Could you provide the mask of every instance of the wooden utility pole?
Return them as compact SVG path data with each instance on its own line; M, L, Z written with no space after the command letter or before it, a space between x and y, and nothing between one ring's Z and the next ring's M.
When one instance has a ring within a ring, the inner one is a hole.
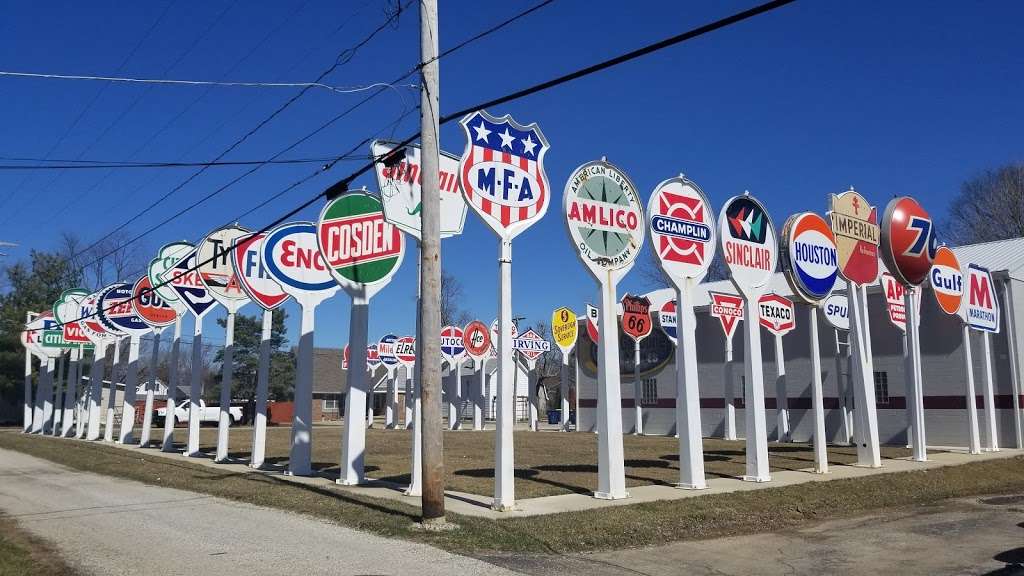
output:
M419 371L417 382L421 388L422 432L422 514L424 524L441 524L445 523L444 488L443 436L441 417L440 293L441 271L440 230L439 149L438 45L437 0L421 0L421 175L422 179L421 244L421 298L418 312L420 332L417 342L420 355L415 366Z

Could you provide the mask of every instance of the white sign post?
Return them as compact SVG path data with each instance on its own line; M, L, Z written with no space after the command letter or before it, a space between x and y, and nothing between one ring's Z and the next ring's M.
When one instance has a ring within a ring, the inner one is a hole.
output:
M64 411L61 421L62 427L54 434L63 437L70 437L72 426L77 422L81 428L81 416L75 409L78 398L78 387L80 380L77 375L85 353L83 344L88 344L89 340L84 333L84 329L79 325L78 321L82 300L88 295L88 291L83 289L72 289L64 291L53 307L54 318L61 324L64 340L70 343L78 342L78 346L72 348L70 354L70 364L67 374L67 382L63 405Z
M150 368L150 382L147 386L142 430L140 436L140 446L145 447L149 445L151 433L152 416L159 358L160 338L163 331L170 324L176 322L179 317L178 311L162 298L158 292L153 289L150 277L146 275L139 279L133 287L131 304L136 315L152 329L154 335Z
M23 399L23 433L28 433L32 432L33 424L33 403L32 364L33 350L35 335L26 331L22 334L22 342L25 349L24 377L23 390L24 394ZM27 313L26 323L31 322L31 313Z
M406 375L406 395L405 399L407 410L406 429L412 428L413 434L410 476L410 483L404 493L408 496L422 496L422 424L420 396L413 382L413 373L417 359L416 337L405 336L395 340L394 355L405 369ZM411 417L407 414L411 404Z
M737 440L735 420L735 401L733 371L733 337L739 324L743 320L745 307L743 298L734 294L709 292L711 300L710 314L719 320L722 327L725 339L725 360L723 364L725 408L724 421L724 435L726 440Z
M988 269L972 264L968 264L963 274L966 279L967 289L967 297L965 303L964 314L967 323L971 328L982 332L983 338L984 367L985 381L983 391L985 418L985 451L999 451L998 434L995 406L990 334L1000 332L1000 309L991 275Z
M365 465L367 396L369 392L367 358L369 307L370 299L388 284L400 266L404 255L404 236L398 228L385 220L380 198L365 192L349 192L327 203L322 210L319 220L317 238L321 252L332 276L351 298L349 336L350 357L345 410L345 425L341 449L341 469L338 484L356 485L365 482Z
M322 257L317 244L317 228L313 223L300 221L282 224L269 231L260 246L262 261L270 277L280 285L283 291L293 297L301 307L301 325L296 370L294 397L294 411L288 474L299 476L311 475L313 356L313 333L315 321L315 310L318 305L335 294L339 288Z
M570 308L562 307L554 311L552 315L551 327L552 335L561 352L560 389L561 404L560 417L560 431L569 431L569 424L569 357L576 344L579 328L576 314Z
M850 365L851 351L849 330L850 326L848 297L844 294L833 294L825 299L821 306L826 320L834 330L835 358L835 373L841 413L841 438L843 443L850 443L852 436L852 414L849 401L851 389L850 378L845 386L842 380L842 365L845 359L848 366ZM846 351L844 354L839 338L840 331L847 333Z
M911 353L908 341L907 326L907 308L905 302L905 293L912 289L904 286L891 274L884 272L880 275L879 282L886 301L889 320L901 333L901 341L904 363L905 388L908 392L906 396L906 413L907 423L906 427L907 441L907 448L913 448L913 418L916 399L910 391L914 390L915 356ZM920 291L912 290L919 311L920 307Z
M387 429L394 429L398 420L397 409L397 385L396 380L397 376L398 360L395 354L395 344L398 338L396 336L389 334L380 339L377 345L378 357L385 368L387 373L387 397L385 417L385 424Z
M113 292L122 286L118 284L112 284L101 291L97 304L97 317L107 332L113 336L114 352L112 361L110 382L104 423L103 440L111 443L114 439L114 419L115 413L117 384L121 354L121 342L129 337L127 333L107 318L105 313L115 310L114 305L121 302L120 294L114 295ZM110 310L106 310L109 306ZM127 370L123 371L127 374Z
M579 258L594 277L601 290L599 353L598 364L598 487L593 496L602 499L617 499L629 497L626 489L622 429L618 323L616 286L632 267L644 241L645 232L643 207L636 187L623 171L603 159L582 164L570 175L564 190L564 212L570 239Z
M499 334L497 339L498 365L497 418L494 509L500 511L511 510L514 506L514 388L515 360L513 356L511 268L512 240L545 215L552 195L544 168L544 159L550 146L537 124L521 125L507 115L499 118L481 110L469 114L460 121L468 140L459 167L459 179L466 202L499 237Z
M104 375L106 348L110 341L106 330L99 321L97 314L97 307L102 290L84 297L80 309L80 324L83 328L85 334L93 343L95 347L91 362L88 411L88 426L86 432L86 439L94 441L100 439L100 423L102 382Z
M760 325L768 330L774 337L775 362L777 371L776 390L777 438L779 442L789 442L791 438L789 419L787 386L784 351L782 338L795 328L795 310L792 302L785 298L773 293L761 296L758 302Z
M477 319L469 323L463 330L463 346L467 355L471 359L478 374L476 389L474 395L474 405L473 428L476 432L483 429L483 401L489 396L485 394L486 362L492 352L492 344L490 332L485 324Z
M707 487L704 471L700 410L700 399L696 345L696 320L693 313L693 289L705 275L714 257L716 246L714 213L705 195L698 185L681 175L664 181L657 185L648 202L648 215L652 245L663 270L673 283L676 294L673 323L667 327L665 308L661 312L661 325L676 346L675 355L676 383L676 428L679 440L680 478L678 488L703 489ZM678 340L694 344L680 346Z
M440 349L443 361L448 364L450 372L449 379L450 384L447 396L449 426L449 430L457 430L461 428L461 401L463 397L461 367L466 355L465 347L463 343L464 335L462 328L455 326L446 326L441 329L440 340Z
M162 247L155 259L150 262L148 269L148 276L158 295L174 309L177 315L174 323L172 344L168 364L168 376L163 439L161 448L162 452L174 452L173 436L176 416L175 412L179 382L179 362L181 331L181 318L189 309L179 297L178 292L164 282L163 275L176 265L180 259L188 255L195 247L188 242L175 242Z
M132 304L134 284L120 283L114 285L104 292L99 301L99 319L109 329L115 329L128 337L129 345L120 432L117 443L125 444L133 442L132 435L135 419L135 396L138 384L140 337L150 332L151 328L136 313ZM112 436L114 423L111 412L108 412L107 434ZM111 380L111 399L116 394L116 379ZM114 402L109 402L108 407L114 406Z
M768 213L761 203L747 193L730 199L722 208L719 218L719 230L720 246L733 284L744 298L745 390L746 437L746 474L744 480L758 482L770 481L764 401L764 392L758 301L768 285L776 267L778 255L775 230Z

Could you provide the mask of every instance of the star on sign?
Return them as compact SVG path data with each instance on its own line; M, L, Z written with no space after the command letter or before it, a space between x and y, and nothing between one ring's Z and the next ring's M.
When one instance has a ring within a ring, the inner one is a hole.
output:
M479 126L473 127L476 132L476 140L481 140L485 142L488 142L489 135L491 131L487 129L483 121L481 121Z
M534 149L537 145L537 143L532 141L531 135L527 135L526 139L521 139L523 144L524 154L534 154Z
M512 144L515 138L510 134L507 127L504 132L498 135L501 139L501 147L503 148L507 146L508 148L512 149Z

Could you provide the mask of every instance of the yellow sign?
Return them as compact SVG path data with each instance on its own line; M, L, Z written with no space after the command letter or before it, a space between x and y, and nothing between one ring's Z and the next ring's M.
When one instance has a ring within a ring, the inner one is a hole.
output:
M577 325L577 317L573 311L566 307L562 307L555 310L552 315L551 327L554 338L557 344L564 354L568 354L572 349L576 342L578 330Z

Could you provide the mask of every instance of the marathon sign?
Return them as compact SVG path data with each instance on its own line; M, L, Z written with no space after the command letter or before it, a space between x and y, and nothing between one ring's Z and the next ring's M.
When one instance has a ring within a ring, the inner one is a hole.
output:
M973 329L995 333L999 333L999 310L996 292L989 270L973 264L969 264L966 273L968 286L965 313L965 318L969 326Z

